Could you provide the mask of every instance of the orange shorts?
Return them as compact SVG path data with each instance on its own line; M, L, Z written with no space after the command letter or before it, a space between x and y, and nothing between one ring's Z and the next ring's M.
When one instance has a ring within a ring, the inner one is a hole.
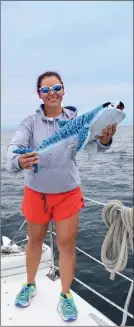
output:
M25 186L24 191L24 195L22 203L22 211L25 217L28 221L39 224L45 224L50 222L51 218L55 221L57 221L65 219L70 217L80 210L80 209L84 207L84 202L82 194L80 187L68 192L56 194L45 194L32 190Z

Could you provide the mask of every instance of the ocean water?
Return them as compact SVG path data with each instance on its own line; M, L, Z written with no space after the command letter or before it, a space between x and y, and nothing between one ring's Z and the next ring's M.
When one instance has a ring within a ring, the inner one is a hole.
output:
M105 203L109 200L117 199L123 202L125 206L133 207L133 127L128 126L124 127L118 127L111 149L104 154L99 154L92 162L88 163L88 157L85 151L80 152L77 157L77 163L79 168L81 180L81 185L84 196L100 202ZM6 169L6 153L7 145L15 132L3 132L1 138L1 153L2 157L1 164L1 228L1 234L12 238L25 219L20 210L24 184L23 177L23 171L16 176L9 174ZM109 275L105 268L81 253L77 251L77 263L75 276L123 308L130 282L117 275L114 280L110 280ZM86 200L85 207L81 212L80 224L77 239L77 246L94 257L100 260L101 247L104 239L107 232L107 228L104 223L102 217L102 206L98 205ZM76 282L74 281L71 288L74 290L87 301L105 314L117 324L121 324L122 315L119 311ZM131 251L129 249L128 258L128 263L123 273L133 279L133 263ZM27 233L25 225L23 229L19 234L15 240L23 239ZM127 325L133 326L132 319L128 319ZM57 250L55 244L56 261L57 263ZM132 314L132 305L130 305L130 311ZM47 236L46 242L49 244L49 240Z

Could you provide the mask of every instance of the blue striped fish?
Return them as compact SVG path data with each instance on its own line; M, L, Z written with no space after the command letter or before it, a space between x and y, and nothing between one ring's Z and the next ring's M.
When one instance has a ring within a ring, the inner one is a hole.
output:
M52 149L61 143L63 143L67 139L73 140L77 138L76 153L82 149L90 142L96 138L96 136L102 135L102 130L109 125L113 125L115 122L117 126L126 116L123 110L125 105L120 101L115 102L108 102L101 105L93 109L88 112L82 114L75 118L71 120L59 120L58 122L59 126L59 130L53 133L53 135L47 139L42 141L40 146L33 150L29 148L18 148L13 150L13 153L22 154L31 152L35 152L39 154L39 155L43 154L49 150ZM34 172L38 172L38 165L34 165Z

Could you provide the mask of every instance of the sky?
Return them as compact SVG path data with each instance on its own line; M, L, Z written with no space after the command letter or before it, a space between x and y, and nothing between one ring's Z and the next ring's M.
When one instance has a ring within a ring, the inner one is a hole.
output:
M73 105L77 107L80 114L85 111L93 108L105 102L115 100L121 100L125 105L126 117L122 124L125 125L132 125L133 117L133 27L133 1L20 1L1 1L1 68L2 72L1 77L1 103L2 107L1 122L3 129L15 129L25 117L32 114L38 109L40 102L36 92L36 80L39 75L48 70L53 70L59 72L65 85L65 94L63 105Z

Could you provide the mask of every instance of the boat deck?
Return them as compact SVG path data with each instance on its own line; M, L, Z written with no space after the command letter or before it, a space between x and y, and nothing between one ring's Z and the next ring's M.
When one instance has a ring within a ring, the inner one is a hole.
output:
M21 285L26 279L26 272L20 272L14 275L4 276L1 279L1 320L2 326L62 326L66 325L83 326L117 326L74 292L72 291L76 305L78 309L79 313L79 317L75 322L67 323L62 321L57 311L57 305L59 301L59 295L61 287L60 279L53 281L47 276L46 276L50 269L49 267L43 268L38 269L37 278L37 295L32 300L31 305L25 308L19 308L14 305L15 296L19 292Z

